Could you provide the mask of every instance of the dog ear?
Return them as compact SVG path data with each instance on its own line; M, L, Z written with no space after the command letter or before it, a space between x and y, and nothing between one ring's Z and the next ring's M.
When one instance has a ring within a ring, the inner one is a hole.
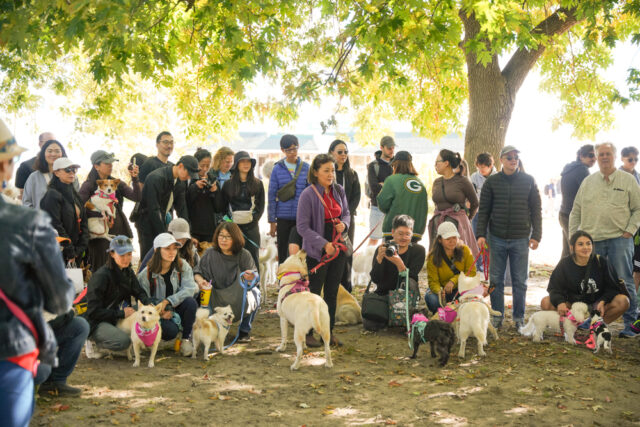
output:
M136 300L137 304L137 307L139 308L144 305L142 303L140 300Z
M106 180L98 179L100 180L96 180L96 184L100 187L100 186L104 185L105 181Z
M120 181L120 179L113 179L113 183L114 187L117 187L119 185Z
M162 303L158 303L160 304L155 305L155 308L158 313L161 313L162 309Z

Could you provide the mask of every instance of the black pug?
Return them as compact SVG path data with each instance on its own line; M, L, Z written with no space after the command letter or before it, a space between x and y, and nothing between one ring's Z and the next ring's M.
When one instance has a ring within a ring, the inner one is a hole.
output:
M437 352L440 357L439 362L441 367L444 367L448 361L450 352L455 340L455 332L451 324L440 320L429 320L426 324L424 331L424 337L416 331L414 335L413 347L414 351L411 357L412 359L416 358L419 347L423 341L430 343L431 357L436 357L436 345L437 347ZM412 316L416 313L425 313L421 311L413 311Z

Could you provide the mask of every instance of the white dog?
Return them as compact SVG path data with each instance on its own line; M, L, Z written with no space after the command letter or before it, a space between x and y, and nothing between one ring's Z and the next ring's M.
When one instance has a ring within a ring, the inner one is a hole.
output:
M294 327L294 340L297 350L296 359L290 368L294 371L298 369L305 343L307 333L313 328L323 338L325 353L325 367L329 368L333 366L331 358L330 343L331 332L330 327L330 319L327 305L321 297L310 292L306 280L308 273L306 265L306 253L303 249L296 254L292 255L283 262L278 269L278 276L281 277L277 305L277 311L280 317L281 335L282 341L275 351L282 352L286 349L288 326L290 322Z
M543 340L543 334L546 328L548 328L555 332L562 332L563 328L565 341L571 344L575 344L574 336L578 325L585 321L589 316L589 310L587 305L581 302L577 302L572 304L570 311L566 317L562 321L562 326L560 315L555 311L548 310L535 312L529 319L528 323L520 329L520 333L525 336L532 336L535 343Z
M161 303L155 306L151 305L144 305L138 300L138 309L134 314L117 322L117 327L124 332L130 333L131 343L130 349L126 354L131 361L131 347L135 355L135 359L133 367L140 367L140 352L141 348L151 348L151 353L148 364L148 368L153 368L156 352L161 339L162 331L160 324L160 312L162 308Z
M224 342L234 318L233 310L230 305L223 307L215 307L213 315L209 315L209 308L199 308L196 313L196 319L192 330L193 348L192 358L196 359L197 348L201 342L204 347L204 359L209 361L209 349L212 342L214 342L217 350L222 355L224 351Z
M260 283L262 304L265 304L267 299L267 286L272 283L275 283L276 279L277 261L277 248L275 238L266 233L261 233L261 243L259 251L259 272L261 279Z
M374 256L377 250L376 246L368 246L362 248L357 252L353 254L352 269L352 280L353 286L366 286L368 282Z
M499 338L496 330L490 322L490 313L498 313L492 311L488 305L483 301L483 287L480 276L468 277L461 271L458 281L458 289L461 295L459 298L460 304L457 311L458 335L460 343L460 347L458 355L461 359L465 357L466 340L470 336L474 336L477 341L479 356L485 356L484 347L487 343L487 329L491 330L496 340Z
M117 202L116 191L120 181L119 179L96 180L98 187L90 199L85 203L85 207L89 210L101 213L103 217L92 217L88 219L88 225L90 238L104 238L110 241L112 236L109 235L109 229L108 222L115 219L116 213L116 209L115 205Z

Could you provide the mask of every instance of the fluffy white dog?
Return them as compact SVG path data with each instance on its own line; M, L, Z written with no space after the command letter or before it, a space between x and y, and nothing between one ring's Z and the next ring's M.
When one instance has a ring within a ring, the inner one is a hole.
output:
M133 367L140 367L140 352L142 348L150 348L151 352L148 364L148 368L153 368L156 354L161 339L162 331L160 324L160 317L161 303L155 306L151 305L144 305L138 300L138 309L134 314L118 321L117 327L124 332L130 333L131 343L127 356L131 361L131 349L133 349L135 359Z
M294 325L294 340L297 350L296 359L290 368L294 371L298 369L305 343L307 333L313 328L322 338L324 342L325 358L325 367L330 368L334 365L331 360L330 341L331 333L328 306L321 297L304 288L304 282L308 276L308 271L306 265L306 253L303 249L296 254L292 255L281 264L277 272L280 279L280 287L277 304L277 311L280 317L281 335L282 341L275 351L282 352L286 350L288 327L289 322Z
M483 300L483 288L480 276L468 277L461 271L458 281L458 289L461 295L459 298L460 304L457 311L458 335L460 341L459 358L465 358L466 339L471 336L476 337L478 348L478 356L485 356L484 347L487 343L487 329L491 330L496 340L499 338L496 330L490 322L490 313L495 313Z
M193 347L192 358L197 358L196 354L200 343L204 345L204 359L209 361L209 349L212 342L214 342L217 350L222 355L224 351L224 342L234 318L233 311L230 305L222 307L216 307L213 314L209 315L209 308L201 308L196 311L196 319L192 330Z
M276 281L277 260L277 247L275 238L266 233L261 233L261 241L259 252L259 272L261 279L260 283L262 304L266 304L267 294L267 286Z
M377 250L377 246L367 246L363 247L353 255L352 268L352 280L353 286L366 286L368 282L374 256Z
M574 336L578 325L584 322L590 315L588 307L585 303L577 302L572 304L569 314L563 320L561 326L561 319L559 314L555 311L547 310L534 313L529 319L528 323L520 329L520 333L525 336L533 336L532 341L537 342L542 341L544 331L548 328L554 332L561 332L564 327L564 337L566 341L571 344L575 344Z

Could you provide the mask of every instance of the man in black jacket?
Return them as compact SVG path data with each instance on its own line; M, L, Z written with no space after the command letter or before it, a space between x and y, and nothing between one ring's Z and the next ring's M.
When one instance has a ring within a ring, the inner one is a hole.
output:
M386 178L393 174L392 162L396 145L394 139L390 136L384 136L380 142L380 150L375 152L375 160L369 163L367 167L367 195L370 199L370 219L369 217L370 232L375 226L376 228L370 236L369 245L373 246L377 244L378 240L382 239L382 224L385 214L380 211L378 207L377 198L378 194L381 190Z
M491 262L490 271L490 284L495 288L491 295L491 305L494 310L500 311L503 315L492 319L493 327L501 327L504 315L504 278L507 259L511 270L513 293L513 318L516 329L524 325L524 319L528 272L528 263L529 249L537 249L541 236L541 201L538 189L533 177L518 170L519 152L514 146L505 146L500 153L500 160L502 164L502 171L489 177L482 188L477 227L478 247L483 248L488 241Z
M66 275L63 262L48 215L39 210L8 204L0 196L0 254L0 270L3 276L0 285L3 297L15 304L18 312L24 313L34 328L37 339L29 327L10 309L5 301L0 302L0 411L3 425L28 425L34 408L34 388L33 375L36 359L49 364L55 364L56 340L43 315L43 309L55 314L62 314L70 310L74 294L73 285ZM0 119L0 182L11 179L13 168L13 159L25 150L18 146L5 124Z
M583 146L578 150L576 160L564 166L561 176L560 187L561 185L562 202L559 213L559 221L563 231L563 242L562 259L570 254L569 245L569 218L577 192L582 182L589 174L589 168L593 166L596 162L594 146L589 144Z
M141 257L153 246L153 240L157 235L166 231L166 215L174 206L179 217L188 219L185 193L182 188L184 184L178 183L189 179L198 180L198 162L194 156L182 156L175 166L168 166L155 170L149 175L143 188L139 211L139 219L138 223L140 232Z
M154 157L148 157L140 168L139 175L139 179L142 184L144 184L149 174L157 169L168 166L173 166L173 163L168 160L173 151L174 145L174 137L167 131L162 131L156 138L157 155Z

